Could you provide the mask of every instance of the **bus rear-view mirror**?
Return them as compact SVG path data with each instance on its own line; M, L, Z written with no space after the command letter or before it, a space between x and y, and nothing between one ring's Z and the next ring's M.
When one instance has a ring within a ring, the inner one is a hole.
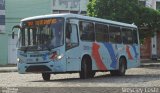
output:
M16 26L13 26L12 31L12 39L14 39L15 31L14 29L17 28L18 29L22 28L18 25L14 25Z

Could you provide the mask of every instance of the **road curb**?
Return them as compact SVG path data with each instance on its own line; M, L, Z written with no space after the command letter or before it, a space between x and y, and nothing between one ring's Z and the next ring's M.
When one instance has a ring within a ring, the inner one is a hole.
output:
M17 70L18 72L17 67L10 67L12 68L8 67L7 68L3 67L0 67L0 73L11 72L17 72Z
M152 63L146 64L143 63L143 65L142 63L140 67L160 67L160 64L156 64Z

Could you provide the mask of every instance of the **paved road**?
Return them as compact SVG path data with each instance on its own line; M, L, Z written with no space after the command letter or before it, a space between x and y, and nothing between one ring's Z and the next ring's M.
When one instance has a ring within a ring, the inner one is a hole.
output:
M160 68L133 68L128 70L127 71L126 76L116 77L118 76L110 76L109 72L98 72L95 77L91 79L87 79L83 80L84 79L79 79L79 74L60 74L54 75L54 73L51 77L51 81L47 81L47 82L42 80L41 74L19 74L16 72L4 73L0 73L0 87L160 87Z

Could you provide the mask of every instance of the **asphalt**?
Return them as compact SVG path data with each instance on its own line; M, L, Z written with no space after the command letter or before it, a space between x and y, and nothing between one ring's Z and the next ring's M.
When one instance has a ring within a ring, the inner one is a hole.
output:
M141 66L139 66L143 68L156 67L160 67L160 60L155 61L155 60L154 60L145 59L141 60ZM15 65L2 65L4 66L0 66L0 73L9 72L17 72L18 70L17 71L17 66Z

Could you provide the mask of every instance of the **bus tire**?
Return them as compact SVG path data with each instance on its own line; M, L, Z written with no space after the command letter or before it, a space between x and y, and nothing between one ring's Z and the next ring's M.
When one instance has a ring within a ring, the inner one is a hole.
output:
M95 73L95 72L92 71L92 67L91 60L88 58L83 58L82 61L81 66L80 77L81 79L85 79L94 77Z
M82 60L81 66L80 77L81 79L85 79L88 78L88 72L86 60L88 59L84 58Z
M113 76L124 76L127 68L126 59L124 58L120 58L119 63L119 69L118 70L114 70L110 71L110 74Z
M51 74L49 73L42 73L42 77L44 81L49 81L51 76Z
M95 76L96 72L94 71L92 71L90 75L90 78L93 78Z

